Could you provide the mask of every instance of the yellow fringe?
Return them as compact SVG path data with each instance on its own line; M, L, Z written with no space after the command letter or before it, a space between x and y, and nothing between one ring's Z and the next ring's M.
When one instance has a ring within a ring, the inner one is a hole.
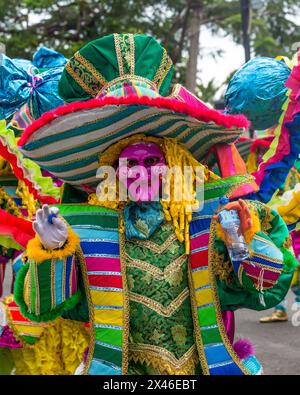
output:
M45 250L37 234L35 238L29 241L27 247L27 257L37 263L41 263L46 260L55 259L61 259L65 258L74 254L76 249L79 245L80 241L78 235L68 226L68 237L64 247L60 249L50 250Z
M196 185L196 181L206 182L210 180L216 180L220 178L212 172L206 167L196 160L183 144L172 138L160 138L138 134L124 139L112 145L99 156L99 166L114 166L123 150L129 145L138 142L153 142L160 146L165 156L168 168L180 167L182 174L184 174L184 167L189 166L192 170L191 179L194 186ZM189 234L189 224L192 218L192 212L191 208L195 209L200 205L196 198L196 191L193 191L193 196L192 200L186 200L185 198L181 201L175 201L175 197L180 193L184 197L184 182L181 186L177 182L173 174L170 181L170 199L166 201L161 200L162 207L167 221L172 221L177 238L181 242L185 242L186 255L190 253ZM90 195L89 200L89 204L94 205L99 205L113 209L121 209L127 202L120 202L118 198L118 190L116 201L99 201L95 194ZM196 180L196 168L201 167L204 172L204 180ZM165 185L166 189L169 186Z
M76 369L83 360L83 354L89 343L89 336L87 331L83 324L79 322L59 318L53 322L53 324L46 328L40 338L34 346L28 346L24 344L23 348L17 349L13 349L12 353L16 369L16 375L73 375Z

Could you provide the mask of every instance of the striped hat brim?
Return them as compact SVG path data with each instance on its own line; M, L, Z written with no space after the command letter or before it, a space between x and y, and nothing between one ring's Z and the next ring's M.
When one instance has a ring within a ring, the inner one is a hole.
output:
M248 156L250 152L251 145L253 141L253 139L249 138L240 138L235 144L238 151L243 160L246 161Z
M142 134L160 137L176 138L187 147L197 160L201 161L207 154L211 147L218 143L233 143L239 138L248 124L247 120L242 116L224 115L213 109L200 110L173 98L126 97L126 98L106 97L102 99L95 99L84 102L72 103L45 114L26 129L19 143L19 147L22 153L55 176L68 183L75 185L93 185L97 184L96 172L98 167L99 157L106 148L122 139L135 134Z

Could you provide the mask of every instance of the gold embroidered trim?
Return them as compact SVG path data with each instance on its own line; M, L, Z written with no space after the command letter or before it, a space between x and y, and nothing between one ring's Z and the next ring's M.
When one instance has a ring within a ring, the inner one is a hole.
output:
M30 270L27 270L24 281L24 300L27 305L28 309L29 312L32 313L31 302L31 296L30 298L31 292L31 281Z
M134 302L140 303L152 310L153 310L160 315L166 317L171 317L174 313L182 304L189 296L189 289L185 288L169 305L168 307L164 307L163 305L158 302L151 299L145 296L137 294L133 292L128 291L129 299Z
M56 267L55 262L56 261L55 259L51 259L51 293L51 307L54 308L55 306L55 265Z
M139 76L130 74L123 74L125 75L116 78L107 83L99 92L99 94L106 92L112 87L118 83L125 81L136 82L141 82L145 83L151 87L151 88L157 92L158 92L158 89L156 85L150 80L144 77Z
M36 290L36 294L35 307L36 311L35 314L38 315L40 314L40 291L39 287L38 272L37 266L36 262L31 261L32 266L33 264L34 276Z
M13 335L20 343L23 347L29 348L33 349L36 346L33 344L27 344L22 337L16 327L11 314L10 310L13 310L8 306L12 301L13 303L14 299L13 295L9 295L9 296L4 298L1 302L3 303L6 315L9 328L12 330ZM20 310L17 308L12 308L15 310Z
M130 52L130 72L133 76L135 73L135 49L134 36L133 34L129 34Z
M261 228L265 233L269 233L269 231L272 227L270 223L274 218L273 214L271 213L271 209L269 207L264 205L264 207L266 211L266 215L261 222Z
M274 247L274 243L270 240L268 240L256 234L253 239L260 241L269 245L273 247Z
M230 280L231 274L233 271L233 267L230 261L225 261L224 255L220 255L217 251L214 251L214 256L212 260L212 270L215 275L222 281L226 281L227 282Z
M84 90L90 95L94 97L97 96L98 92L91 88L86 84L84 82L79 76L73 69L70 64L71 63L67 63L65 67L66 71L71 75L78 84Z
M125 254L125 235L120 231L124 227L124 223L122 215L122 210L119 210L119 227L120 249L120 257L122 278L123 288L123 326L122 349L122 374L126 376L128 369L128 358L129 328L129 322L130 318L129 313L129 296L127 280L126 271L126 262L124 258Z
M165 78L173 64L172 61L168 55L166 49L164 49L161 63L153 79L153 81L158 88L161 86Z
M159 369L162 374L193 374L198 361L198 359L195 344L179 359L178 359L170 352L164 348L152 345L138 343L136 344L129 344L129 358L135 362L145 363L151 365L155 368Z
M257 276L256 276L252 274L246 274L247 276L256 280L260 280L262 278ZM268 283L273 284L273 286L277 283L277 281L275 281L268 279L264 279L264 281ZM264 288L271 288L272 286L268 287L266 287L264 284Z
M234 350L232 345L228 337L223 323L222 314L218 293L216 281L215 277L212 270L212 261L214 257L213 251L215 251L214 242L216 235L216 220L212 219L211 223L210 230L208 261L208 268L212 292L216 315L217 323L220 333L223 342L228 352L232 359L237 365L245 375L249 375L250 373L245 367L242 363L240 359ZM232 189L236 189L237 185L234 185L226 194L227 196L233 193Z
M74 56L74 58L80 62L95 78L101 85L105 85L108 82L102 74L85 58L78 52L76 52Z
M146 121L150 118L154 116L152 112L151 114L141 117L134 121L126 125L126 128L129 128L137 123L142 121ZM91 122L86 123L85 125L90 125L99 121L102 121L109 118L111 116L121 112L121 111L118 107L118 110L111 115L107 117L99 118ZM118 129L112 131L105 134L105 138L107 138L116 134L120 132L125 129L124 128L125 126L123 126ZM88 140L92 143L101 141L104 137L102 135L101 139L97 138L90 140ZM77 159L73 160L67 161L64 163L68 164L71 163L75 163L81 160L82 159ZM81 146L87 145L86 144L86 142L83 142L83 143L76 146L79 152ZM98 156L100 163L101 157L101 156L106 149L109 149L109 147L104 149L104 151L100 152ZM157 127L161 126L165 124L165 120L161 122L157 123ZM136 132L132 133L133 134L127 137L131 137L141 133L137 130ZM65 151L65 149L61 149L61 150L56 151L56 153L60 153ZM172 113L170 112L166 112L165 115L169 115ZM102 141L99 145L104 144ZM191 133L193 130L193 128L191 128ZM169 136L165 136L163 137L167 137ZM59 176L59 173L55 173L58 174Z
M18 217L23 218L23 216L19 208L12 197L10 197L3 187L0 186L0 204L1 204L3 209Z
M289 250L292 246L292 241L290 236L288 236L285 240L283 244L283 248L285 248Z
M144 261L132 258L126 253L125 254L127 263L127 267L134 267L147 272L151 274L154 278L158 279L163 280L167 278L172 274L177 271L179 271L184 263L187 262L187 255L185 254L182 255L176 259L163 270L155 266Z
M241 285L243 285L243 273L244 269L242 265L240 265L238 271L238 278Z
M119 75L122 76L124 75L123 63L121 49L120 45L120 41L119 34L115 33L114 35L113 33L114 39L115 49L117 57L119 71Z
M141 247L144 247L148 249L157 254L161 254L171 246L171 245L177 238L175 234L171 234L165 241L162 245L159 245L149 240L139 240L129 241L127 242L132 243Z
M268 255L265 255L258 253L255 252L253 255L253 257L257 257L262 259L267 260L274 263L279 264L283 264L282 260L269 257ZM259 265L257 266L260 266L269 267L265 265L256 262L254 263Z

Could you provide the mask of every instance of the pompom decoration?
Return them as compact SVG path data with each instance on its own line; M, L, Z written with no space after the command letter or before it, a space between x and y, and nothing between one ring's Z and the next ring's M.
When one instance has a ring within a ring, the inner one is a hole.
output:
M282 107L287 98L286 96L287 88L285 84L290 75L291 71L284 61L266 57L258 57L249 61L240 69L236 72L230 81L225 96L225 112L229 114L242 114L246 116L254 129L261 130L267 129L277 124L282 113Z
M233 346L234 350L240 359L245 359L253 355L254 355L254 346L250 340L246 339L240 339L236 341Z

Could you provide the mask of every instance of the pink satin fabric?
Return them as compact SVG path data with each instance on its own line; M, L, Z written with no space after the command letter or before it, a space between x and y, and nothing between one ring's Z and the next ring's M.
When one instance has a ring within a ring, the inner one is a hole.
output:
M232 311L223 311L222 314L223 323L225 327L226 333L231 343L232 344L233 344L235 331L235 321L234 312Z

